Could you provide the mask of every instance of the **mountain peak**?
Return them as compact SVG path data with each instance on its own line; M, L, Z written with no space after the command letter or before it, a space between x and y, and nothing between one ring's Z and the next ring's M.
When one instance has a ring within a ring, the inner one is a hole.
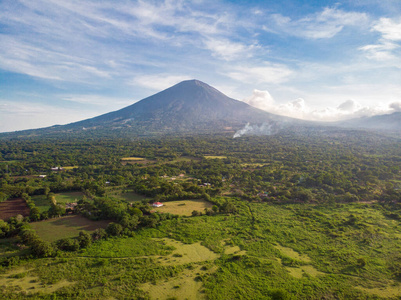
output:
M243 102L230 98L211 86L199 80L193 79L184 81L122 109L90 119L58 127L57 131L106 130L121 130L128 132L141 134L160 133L193 132L220 132L228 130L236 130L248 123L274 123L286 120L289 118L274 115L250 106Z

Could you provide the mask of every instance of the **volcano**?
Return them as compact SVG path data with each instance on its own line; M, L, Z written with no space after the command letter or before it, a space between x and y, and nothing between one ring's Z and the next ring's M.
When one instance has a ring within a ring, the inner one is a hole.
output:
M65 132L73 133L85 131L103 133L111 131L115 133L120 132L144 135L171 133L214 133L237 130L244 127L247 123L256 124L267 124L274 127L281 127L290 122L298 122L293 119L272 114L253 107L243 102L230 98L211 86L198 80L184 81L122 109L108 113L89 119L68 124L27 131L34 134L60 133Z

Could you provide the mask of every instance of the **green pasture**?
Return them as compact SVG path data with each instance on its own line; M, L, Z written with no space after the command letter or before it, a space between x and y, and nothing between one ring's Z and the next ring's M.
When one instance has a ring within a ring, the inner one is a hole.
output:
M64 205L68 203L76 202L80 200L85 196L82 192L63 192L65 193L61 193L55 194L55 197L58 204L60 204ZM51 206L51 202L47 197L46 195L34 195L36 196L32 196L32 200L34 201L35 205L39 210L41 212L49 210Z
M144 200L148 201L152 199L136 193L131 189L125 189L127 190L119 189L116 190L112 189L106 189L106 193L109 197L113 197L118 199L129 203L134 202L140 202Z
M40 238L46 241L52 242L60 239L77 237L80 231L93 231L98 228L106 228L109 222L105 221L93 221L79 215L73 215L64 217L37 222L34 222L30 224L35 231L36 231Z

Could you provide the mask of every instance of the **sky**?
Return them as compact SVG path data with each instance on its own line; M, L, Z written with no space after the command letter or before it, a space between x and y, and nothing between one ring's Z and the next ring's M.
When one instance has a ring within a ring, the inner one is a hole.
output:
M401 111L401 0L355 0L333 1L319 0L301 1L251 0L247 1L171 0L158 1L146 0L0 0L0 132L36 128L78 121L122 108L187 79L198 79L216 88L228 96L273 113L309 120L329 121Z

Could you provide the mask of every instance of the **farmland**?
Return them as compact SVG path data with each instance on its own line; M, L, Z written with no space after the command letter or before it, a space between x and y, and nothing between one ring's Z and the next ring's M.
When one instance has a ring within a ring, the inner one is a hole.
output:
M14 200L9 200L2 202L0 202L0 219L6 220L17 215L28 216L29 214L29 209L24 200L22 199L12 199Z

